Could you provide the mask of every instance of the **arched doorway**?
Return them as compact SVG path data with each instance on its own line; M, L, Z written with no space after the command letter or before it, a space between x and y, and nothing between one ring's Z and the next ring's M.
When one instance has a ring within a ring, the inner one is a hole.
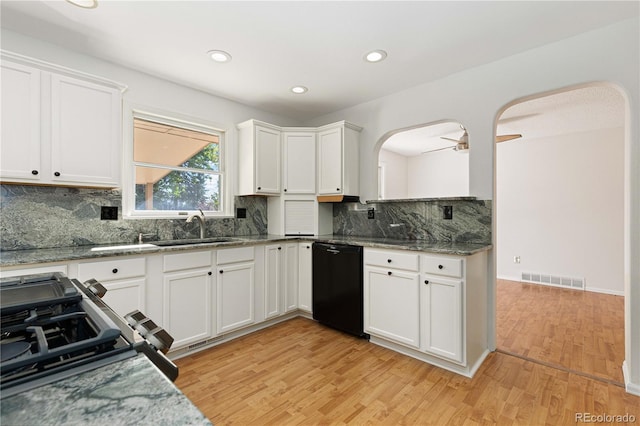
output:
M625 101L619 90L609 85L594 84L543 95L510 104L499 117L497 133L516 131L523 134L523 139L496 145L496 185L495 208L497 297L496 330L496 346L498 350L623 385L622 364L624 357L624 179Z

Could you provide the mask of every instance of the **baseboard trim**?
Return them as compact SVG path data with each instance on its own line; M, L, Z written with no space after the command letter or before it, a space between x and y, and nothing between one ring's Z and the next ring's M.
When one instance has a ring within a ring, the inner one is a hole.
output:
M626 361L627 360L623 361L622 368L625 385L625 389L627 393L632 394L638 396L640 396L640 384L636 384L631 382L629 377L628 366Z
M510 281L520 283L535 285L542 285L540 286L559 288L572 289L564 286L542 283L526 281L522 281L521 277L497 276L496 279L499 280ZM598 293L605 294L620 296L624 296L624 290L620 291L594 287L587 286L583 289L574 288L572 290L582 291L586 291Z
M625 294L623 289L623 291L619 291L607 289L591 287L586 286L588 287L585 287L585 291L587 291L604 294L619 296L623 296L623 298Z
M446 360L406 346L372 335L370 338L370 342L377 345L424 362L434 366L463 376L468 378L472 378L480 367L490 352L488 349L485 349L481 355L476 359L472 366L467 365Z

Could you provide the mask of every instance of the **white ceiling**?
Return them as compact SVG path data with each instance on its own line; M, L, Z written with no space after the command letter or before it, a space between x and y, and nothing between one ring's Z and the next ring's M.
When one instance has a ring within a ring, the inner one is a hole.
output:
M497 134L523 134L522 138L502 143L516 143L522 141L582 132L623 127L625 119L625 102L623 97L613 86L597 85L554 94L510 106L498 119ZM431 150L455 146L455 143L440 139L442 136L457 139L463 135L460 125L465 123L446 122L440 123L395 134L384 143L383 148L405 156L416 156ZM473 145L473 131L469 135L469 144Z
M19 1L1 0L1 27L74 50L300 121L304 121L555 41L638 15L638 2L482 1L348 1L226 2L204 1L128 1L100 0L96 9L82 9L64 1ZM364 63L363 54L374 49L386 49L389 58L378 64ZM229 64L216 64L205 53L213 49L225 50L234 57ZM306 85L310 91L302 96L288 92L294 85Z

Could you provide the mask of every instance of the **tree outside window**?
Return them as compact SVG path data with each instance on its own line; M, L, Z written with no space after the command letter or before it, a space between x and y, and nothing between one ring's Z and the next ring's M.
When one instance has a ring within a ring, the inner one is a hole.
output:
M135 211L187 211L198 210L218 212L222 210L221 193L222 184L220 134L214 131L210 133L173 126L134 117Z

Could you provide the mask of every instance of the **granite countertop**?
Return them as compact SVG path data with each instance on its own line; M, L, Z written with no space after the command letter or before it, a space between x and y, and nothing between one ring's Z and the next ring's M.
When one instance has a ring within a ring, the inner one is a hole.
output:
M95 246L59 247L60 248L4 251L0 252L0 266L4 267L47 263L138 254L148 254L200 249L225 248L293 240L304 241L317 241L342 244L360 245L366 247L420 251L430 253L466 256L491 249L493 245L485 244L443 242L432 243L424 240L403 240L336 235L300 236L256 235L257 236L231 237L229 241L191 244L174 246L142 246L116 250L92 251ZM113 243L105 246L116 246L121 244Z
M110 425L211 425L211 423L174 384L169 381L143 354L131 358L74 376L2 399L0 406L0 425Z
M347 244L373 248L396 249L402 250L419 251L428 253L466 256L481 252L490 250L493 246L489 244L461 243L449 242L430 242L423 240L406 240L383 238L375 238L352 236L328 235L321 235L313 240L338 244Z

